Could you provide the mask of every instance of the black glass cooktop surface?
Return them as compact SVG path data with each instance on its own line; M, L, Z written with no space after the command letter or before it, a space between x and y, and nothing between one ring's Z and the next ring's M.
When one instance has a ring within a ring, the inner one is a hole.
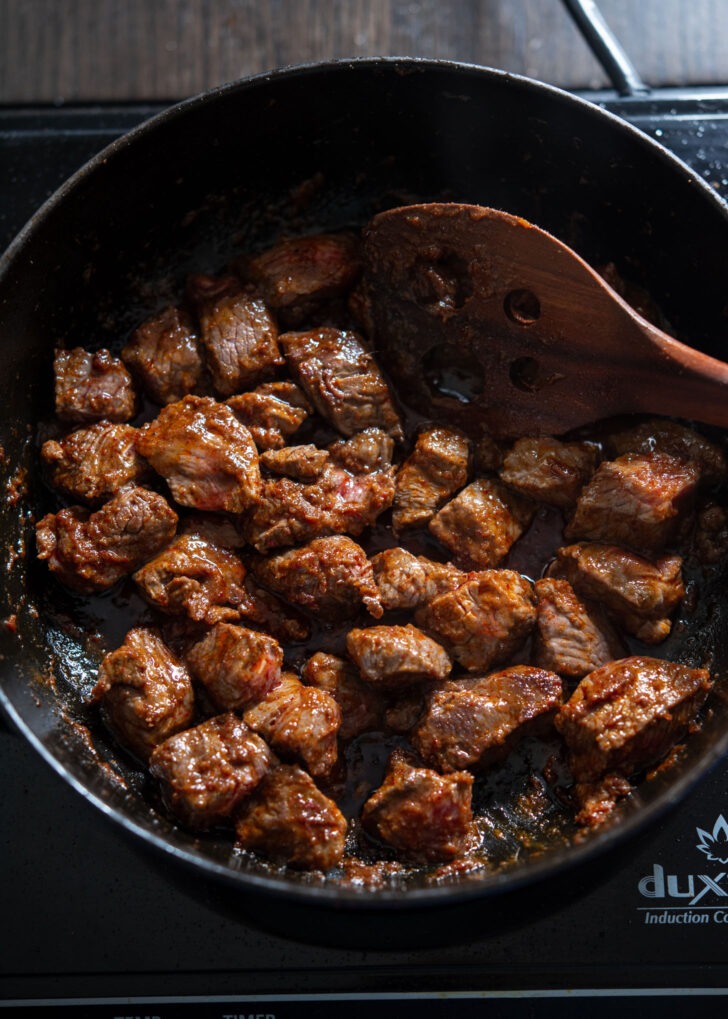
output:
M728 850L718 851L728 837L728 761L716 768L680 806L637 839L583 871L568 875L556 889L532 888L520 898L517 910L506 903L480 905L482 915L470 915L467 939L454 927L452 948L397 948L396 923L380 925L379 948L364 951L328 945L324 919L302 912L282 934L269 905L232 900L228 891L177 868L125 835L63 783L19 736L3 724L0 728L0 912L3 934L0 955L0 1008L24 1016L59 1011L75 1016L237 1017L362 1016L479 1016L583 1015L585 1007L596 1016L644 1014L646 997L661 1015L716 1014L728 982ZM71 172L115 137L156 111L156 107L0 109L0 247L4 247L36 208ZM690 163L724 196L728 196L728 90L661 94L638 100L598 99L645 130ZM422 913L421 927L459 922L448 913ZM705 832L715 839L715 853L706 853Z

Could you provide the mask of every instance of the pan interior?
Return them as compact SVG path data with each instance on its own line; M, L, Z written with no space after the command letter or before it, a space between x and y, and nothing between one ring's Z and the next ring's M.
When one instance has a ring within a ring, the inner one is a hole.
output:
M231 851L229 838L187 835L168 822L141 772L118 752L86 702L102 653L122 640L129 612L145 612L126 587L90 604L60 591L34 559L33 522L53 506L36 468L37 446L51 412L53 346L120 347L137 322L177 298L190 271L217 271L240 252L259 250L283 236L360 226L384 208L415 201L454 200L502 207L551 231L594 264L610 261L653 295L681 338L720 358L725 340L727 214L684 169L637 133L584 104L546 88L498 73L426 62L370 61L287 72L224 89L172 111L123 140L74 179L35 220L4 261L0 287L0 334L6 383L1 437L6 484L0 531L6 554L2 643L3 699L12 716L47 759L98 805L147 839L231 881L305 896L315 892L334 901L432 901L454 891L483 895L553 871L614 841L665 806L726 749L726 707L720 684L705 725L673 768L645 784L623 807L615 823L575 846L556 803L545 812L526 800L528 754L497 774L480 792L485 827L491 826L493 853L509 865L434 885L425 875L412 876L405 887L360 894L274 870ZM665 655L703 665L708 648L713 672L723 679L727 630L723 579L716 575L694 613L680 618ZM515 842L522 844L525 830L535 852L514 866ZM500 793L508 786L511 806L504 809Z

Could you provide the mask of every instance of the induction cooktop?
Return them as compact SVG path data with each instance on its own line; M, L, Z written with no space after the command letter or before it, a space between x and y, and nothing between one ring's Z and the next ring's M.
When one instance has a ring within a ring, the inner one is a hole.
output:
M720 764L678 806L640 836L581 871L571 872L555 886L528 888L517 899L480 903L464 919L451 911L420 914L421 937L400 931L395 914L378 923L374 948L351 948L326 927L326 917L305 911L282 922L270 904L240 900L132 840L67 786L7 724L0 722L0 917L0 1008L21 1016L66 1014L75 1018L121 1016L283 1019L316 1016L371 1017L582 1016L644 1015L716 1015L728 990L728 760ZM109 142L162 107L136 106L0 109L0 248L4 247L43 200L79 166ZM588 96L651 134L693 166L724 197L728 198L728 88L657 92L641 98L616 99L608 93ZM450 940L452 947L415 947ZM352 926L367 922L353 913Z

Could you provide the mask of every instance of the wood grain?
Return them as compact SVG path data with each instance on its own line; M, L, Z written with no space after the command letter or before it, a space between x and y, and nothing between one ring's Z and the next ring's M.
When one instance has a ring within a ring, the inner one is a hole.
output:
M177 99L237 78L293 63L370 55L403 55L452 59L496 66L570 88L601 87L607 81L558 0L272 0L37 0L0 0L0 103L16 103ZM645 79L653 85L728 83L728 24L726 0L600 0L603 12Z

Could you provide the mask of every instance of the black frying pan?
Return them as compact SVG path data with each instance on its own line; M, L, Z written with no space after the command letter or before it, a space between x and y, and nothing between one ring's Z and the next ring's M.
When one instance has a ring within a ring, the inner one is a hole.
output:
M550 230L595 264L614 260L625 275L649 289L682 339L726 360L728 273L728 209L699 178L657 144L598 108L550 87L497 71L429 60L369 59L290 69L224 87L170 109L114 144L73 177L37 214L5 255L0 266L0 347L3 353L1 432L9 485L0 523L7 564L0 614L17 617L15 628L1 628L1 701L8 715L48 762L88 799L146 842L241 891L300 908L312 906L390 911L494 899L589 860L654 818L714 764L728 747L728 709L719 687L711 716L679 765L645 785L621 809L619 822L577 845L556 848L504 871L441 885L361 893L257 868L231 856L228 840L196 837L175 828L148 798L144 777L122 760L115 772L99 764L119 754L85 703L101 653L87 608L64 595L33 560L32 517L48 505L36 468L35 427L51 414L51 355L54 344L118 347L133 325L177 295L188 272L218 268L242 250L263 247L283 235L362 224L380 209L411 200L450 199L502 207ZM720 577L671 653L695 663L710 649L715 674L723 677L728 663L728 621ZM115 629L117 610L113 595L105 599L106 633ZM450 925L441 937L456 936Z

